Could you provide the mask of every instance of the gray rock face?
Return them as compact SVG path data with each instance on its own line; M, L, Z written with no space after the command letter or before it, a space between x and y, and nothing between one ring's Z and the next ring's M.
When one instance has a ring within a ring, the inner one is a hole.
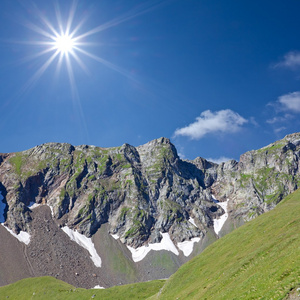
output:
M176 244L197 237L204 237L213 230L214 219L224 214L224 209L213 200L228 201L229 218L239 224L271 209L287 195L298 188L300 180L299 167L300 133L296 133L256 151L250 151L242 155L239 162L232 160L218 165L199 157L192 161L182 160L178 157L176 149L168 139L164 138L157 139L136 148L125 143L122 147L104 148L83 145L75 147L68 144L49 143L38 146L23 152L0 155L0 188L6 207L4 215L5 225L16 233L25 231L31 234L34 230L34 214L30 208L33 203L51 206L52 217L59 226L67 226L90 238L105 224L109 233L119 236L122 243L135 248L152 243L160 242L162 238L161 233L168 232L172 241Z
M217 179L213 184L211 188L212 192L220 199L229 198L230 212L233 218L242 218L245 222L275 207L285 196L294 191L299 187L300 180L299 167L299 142L300 134L296 133L287 136L283 139L256 151L250 151L242 155L239 162L231 161L219 165L217 169Z
M110 233L118 235L123 243L135 247L141 246L148 242L159 242L161 238L160 232L169 232L173 241L179 242L204 235L207 226L211 226L213 217L222 213L222 209L212 212L208 209L213 205L209 193L205 192L205 175L193 164L179 159L175 148L168 139L162 138L136 148L126 144L120 147L106 149L90 146L82 146L76 147L66 144L45 144L20 153L9 154L2 164L0 178L8 207L6 225L17 233L21 230L31 232L32 215L29 207L30 203L47 204L52 208L54 218L58 220L61 225L66 225L90 237L99 229L101 225L108 222ZM187 221L191 215L195 220L198 227Z

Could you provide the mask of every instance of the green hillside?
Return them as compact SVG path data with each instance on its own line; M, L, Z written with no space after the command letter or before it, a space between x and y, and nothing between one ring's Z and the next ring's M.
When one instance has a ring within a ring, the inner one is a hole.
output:
M77 300L94 299L109 300L114 299L118 300L137 299L145 299L157 293L164 283L164 280L157 280L149 282L113 287L105 290L93 289L88 290L84 289L76 288L64 282L51 277L40 277L38 278L32 278L24 279L15 283L0 288L0 300L4 299L15 300L26 300L30 299L37 300Z
M155 299L264 299L300 299L297 289L300 285L300 189L287 197L273 210L248 223L214 243L198 256L181 267L166 283Z

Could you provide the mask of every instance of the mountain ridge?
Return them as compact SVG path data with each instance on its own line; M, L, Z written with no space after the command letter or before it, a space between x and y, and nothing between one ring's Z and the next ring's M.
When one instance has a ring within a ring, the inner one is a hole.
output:
M34 241L36 235L47 228L47 222L41 228L33 226L36 218L46 218L50 225L49 232L64 239L73 239L73 243L81 239L86 242L82 255L89 250L88 258L93 251L89 243L93 242L103 261L103 270L116 279L112 280L89 263L80 260L98 276L97 281L94 276L92 282L109 286L115 284L120 279L130 282L168 277L183 263L201 251L214 240L244 223L273 208L288 194L297 189L300 181L299 167L300 141L300 133L294 133L259 150L252 150L241 155L239 163L233 159L220 165L199 157L192 161L180 159L174 146L168 138L160 138L137 147L126 144L119 147L105 148L85 145L75 146L64 143L47 143L19 153L0 154L0 191L2 195L3 226L18 236L28 234L30 239L29 245L24 246L28 251L34 243L41 251L46 247L45 242L39 244ZM61 275L67 273L55 271L58 279L68 279L68 283L91 288L88 277L80 282L76 276ZM110 258L109 263L104 256L109 256L101 245L101 240L106 240L110 251L121 260L126 268L115 270L116 258ZM146 264L152 263L150 257L161 260L161 255L166 255L168 263L159 263L149 271ZM41 260L34 269L41 275L54 275L43 272L44 264ZM52 252L38 258L57 257L57 249L50 247ZM51 207L48 214L42 206ZM118 254L110 247L118 247ZM77 246L70 244L70 251ZM71 260L68 268L76 263ZM62 228L70 228L62 234ZM29 264L35 264L28 258ZM70 230L75 233L67 235ZM60 266L62 258L58 257ZM149 253L149 247L154 250ZM131 272L129 278L127 272Z

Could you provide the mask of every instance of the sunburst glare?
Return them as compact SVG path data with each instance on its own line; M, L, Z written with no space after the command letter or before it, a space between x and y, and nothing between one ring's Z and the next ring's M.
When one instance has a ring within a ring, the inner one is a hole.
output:
M29 9L37 18L34 23L29 21L23 22L23 25L36 34L34 40L23 42L37 48L37 52L23 59L25 63L36 58L41 64L33 73L19 93L24 94L34 87L47 70L54 64L56 65L55 77L58 78L63 67L65 67L67 72L70 86L72 102L77 112L79 112L81 123L88 137L88 132L78 90L76 84L73 64L75 63L84 71L89 74L87 67L83 58L91 59L131 80L136 83L141 84L139 80L129 71L101 57L97 54L88 51L87 47L94 46L105 45L104 41L91 43L88 39L92 36L142 15L156 9L165 4L171 0L149 0L142 4L137 6L113 19L91 29L85 30L86 25L89 15L85 13L84 17L77 16L77 7L80 0L73 0L67 17L63 16L57 0L54 6L56 20L50 19L50 16L46 16L45 11L40 11L37 5L31 2L32 6ZM45 62L40 61L44 56Z
M64 61L68 70L68 75L73 77L70 58L74 61L87 73L87 68L78 54L94 60L132 80L136 81L130 72L98 56L87 51L84 47L92 44L85 41L89 36L94 35L115 26L156 9L163 4L165 4L165 0L148 1L142 5L136 7L124 14L92 29L82 32L82 28L85 23L87 16L80 21L73 27L78 1L74 0L72 3L65 26L64 26L61 12L57 1L55 6L56 18L56 22L50 22L48 18L35 5L34 10L41 22L43 26L39 26L35 23L26 22L24 25L31 30L41 36L40 40L36 40L28 43L35 46L38 45L46 48L27 59L31 59L50 54L46 61L33 75L26 84L24 88L26 90L32 87L50 66L56 61L56 76L60 71ZM74 89L75 80L70 78L71 88ZM68 60L67 62L64 57Z
M54 46L59 52L63 54L72 52L75 45L76 44L74 40L70 36L66 34L64 34L57 36L55 39Z

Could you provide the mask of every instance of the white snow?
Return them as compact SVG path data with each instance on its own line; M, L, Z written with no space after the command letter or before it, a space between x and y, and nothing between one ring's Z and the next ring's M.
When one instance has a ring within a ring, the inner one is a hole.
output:
M88 250L91 256L91 258L94 263L96 267L101 267L101 263L102 263L101 259L96 250L94 244L91 239L92 238L88 238L82 234L75 230L75 231L66 226L65 225L62 229L70 238L70 239L74 241L79 245L84 248Z
M181 242L177 244L178 248L182 251L185 256L187 257L191 254L193 250L194 244L195 243L200 241L200 238L196 238L198 237L194 238L193 238L189 241L187 241Z
M53 218L54 215L54 211L52 206L48 204L47 204L50 208L51 210L51 214Z
M224 224L228 217L227 207L228 203L228 198L227 201L223 202L215 202L224 209L225 213L218 218L219 219L214 219L214 230L216 233L218 235Z
M30 202L30 205L29 203L28 208L33 209L41 205L39 204L34 202Z
M120 238L121 237L117 234L111 234L112 237L116 240Z
M28 233L24 231L20 231L20 233L18 235L16 234L11 230L3 224L1 224L6 230L21 242L22 242L27 245L30 243L30 239L31 237Z
M148 246L142 246L136 249L132 247L128 246L127 247L131 252L133 261L136 262L143 260L148 253L152 250L157 251L161 250L165 250L173 252L175 255L179 255L179 253L176 247L172 241L169 235L169 233L161 233L162 237L162 239L160 243L148 244Z
M197 226L193 218L190 217L188 221L196 227L197 227Z
M0 194L0 223L4 223L5 221L4 213L5 211L6 205L3 201L4 197L3 198L1 191Z
M92 289L104 289L106 288L99 286L101 285L97 285Z

